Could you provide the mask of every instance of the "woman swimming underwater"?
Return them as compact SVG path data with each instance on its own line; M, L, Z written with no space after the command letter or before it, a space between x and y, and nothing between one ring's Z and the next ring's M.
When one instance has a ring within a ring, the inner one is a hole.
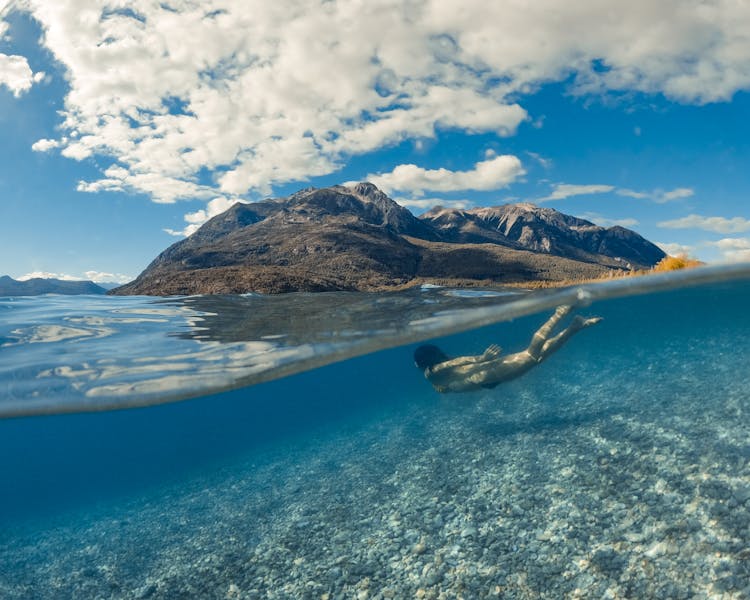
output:
M418 347L414 354L415 363L437 391L442 393L470 391L485 388L493 388L500 383L516 378L540 363L558 349L577 332L601 321L601 317L586 318L576 315L569 325L559 333L552 335L554 327L573 310L571 306L564 305L557 308L554 314L534 334L529 345L525 350L502 357L500 346L491 345L482 355L451 358L434 345L425 345Z

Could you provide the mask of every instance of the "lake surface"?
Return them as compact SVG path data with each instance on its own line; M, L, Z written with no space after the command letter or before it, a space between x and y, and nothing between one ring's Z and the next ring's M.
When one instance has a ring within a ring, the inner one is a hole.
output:
M0 416L0 539L0 598L260 598L360 599L413 598L749 598L750 589L750 265L737 265L534 293L426 288L401 293L175 298L45 297L0 299ZM414 348L428 339L451 355L480 354L492 343L511 353L525 348L532 334L560 304L575 304L577 314L602 316L604 321L577 334L557 353L520 378L478 393L437 394L413 363Z

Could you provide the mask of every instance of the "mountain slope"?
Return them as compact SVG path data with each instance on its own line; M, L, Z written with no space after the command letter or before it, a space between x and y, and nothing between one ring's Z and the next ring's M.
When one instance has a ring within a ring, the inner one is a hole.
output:
M90 281L68 281L56 279L51 279L35 278L23 281L18 281L7 276L0 276L0 296L27 296L47 294L79 295L88 294L105 294L106 290Z
M646 268L654 265L665 256L663 251L634 232L621 227L604 228L582 219L566 215L550 208L541 208L525 202L494 207L464 210L435 208L421 216L422 220L431 224L446 241L472 243L488 242L617 267Z
M652 262L644 249L650 244L629 230L605 229L548 209L522 210L515 216L513 205L470 211L433 210L419 219L367 182L350 187L308 188L288 197L247 204L237 204L206 223L190 237L172 245L158 256L135 281L112 291L117 294L185 294L351 290L378 290L425 281L461 284L548 281L602 276L611 270L653 265L664 253Z

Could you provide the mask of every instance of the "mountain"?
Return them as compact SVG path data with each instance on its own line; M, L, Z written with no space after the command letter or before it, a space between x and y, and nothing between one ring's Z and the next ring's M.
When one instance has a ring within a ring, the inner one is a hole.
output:
M98 282L95 284L107 291L120 286L123 283L117 282L113 282L109 281L111 282Z
M634 232L619 226L604 228L585 220L564 214L550 208L541 208L529 203L518 203L494 207L460 210L437 207L422 215L421 219L431 224L446 241L466 243L491 243L571 258L587 262L593 262L614 267L643 268L652 266L665 256L663 251Z
M29 296L47 294L80 295L87 294L105 294L107 290L97 285L90 281L70 281L55 279L51 279L35 278L23 281L18 281L8 276L0 276L0 296Z
M371 291L427 282L458 285L514 283L600 277L611 271L653 266L665 253L633 232L622 228L606 229L556 211L523 204L462 211L435 209L418 218L370 183L360 183L350 187L307 188L285 198L271 199L251 204L237 204L207 222L191 236L168 247L134 281L109 292L116 294L150 294L154 295L353 290Z

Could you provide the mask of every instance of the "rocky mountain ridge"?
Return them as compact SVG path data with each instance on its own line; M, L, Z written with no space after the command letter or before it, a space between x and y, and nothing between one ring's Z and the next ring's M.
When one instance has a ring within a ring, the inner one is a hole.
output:
M70 281L51 278L34 278L22 281L16 280L6 275L7 276L0 276L0 296L29 296L47 294L78 295L91 294L106 294L106 289L90 281Z
M303 190L288 197L235 205L206 223L190 237L175 243L159 255L136 280L111 292L118 294L186 294L354 290L370 291L428 282L456 285L497 284L599 277L610 271L651 266L664 256L663 252L634 232L621 228L606 229L547 208L524 204L466 210L434 209L418 218L370 183Z
M462 210L437 207L422 215L421 219L431 223L445 241L465 243L494 243L522 249L568 257L584 261L610 265L614 267L639 268L651 266L664 257L663 251L634 232L619 226L604 228L582 219L561 213L555 209L538 207L529 203L519 203Z

